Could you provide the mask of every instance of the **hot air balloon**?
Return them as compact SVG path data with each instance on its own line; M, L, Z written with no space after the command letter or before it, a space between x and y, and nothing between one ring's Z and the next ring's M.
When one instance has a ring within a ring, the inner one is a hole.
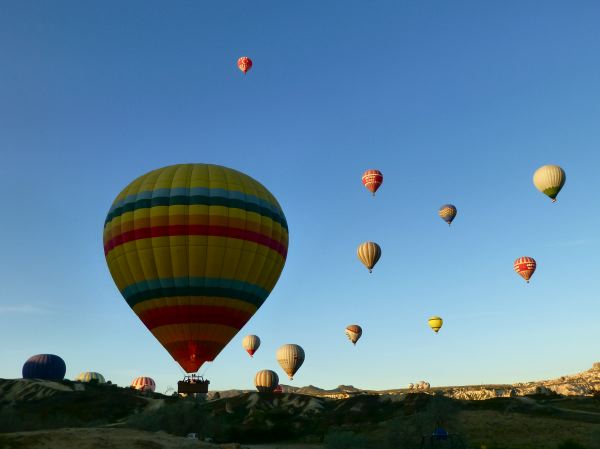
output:
M152 378L148 377L140 376L142 377L137 377L131 382L131 387L137 390L144 391L150 391L154 392L156 388L155 382Z
M248 57L239 57L237 64L239 69L245 74L250 70L253 64L252 60Z
M280 384L278 385L277 385L273 391L274 393L278 393L279 394L283 393L283 388L281 384Z
M299 345L293 344L285 344L278 349L276 355L277 361L284 371L288 376L291 381L294 375L304 362L305 356L304 350Z
M440 330L443 324L443 321L441 317L435 316L431 316L433 317L429 318L428 323L432 330L436 333Z
M244 348L252 358L253 355L259 347L260 345L260 340L258 336L254 335L247 335L243 340L242 344Z
M533 258L529 257L521 257L516 259L514 263L514 270L529 283L529 280L535 271L536 269L536 262Z
M363 185L375 196L375 193L379 188L382 184L383 180L383 174L378 170L366 170L363 175L362 178Z
M262 370L257 372L255 376L254 381L255 386L259 392L273 392L279 383L279 379L277 374L271 370Z
M452 222L456 216L457 212L457 210L455 206L451 204L446 204L441 206L438 213L441 218L450 226Z
M243 173L221 166L205 164L181 164L154 170L136 179L119 194L110 209L104 225L104 250L110 273L126 301L150 331L187 373L195 373L205 362L212 361L247 322L266 299L280 276L286 259L288 244L288 230L285 216L275 197L261 184Z
M566 179L566 175L563 169L556 165L545 165L536 170L533 176L533 183L537 189L552 199L552 202L556 202L556 197L564 185Z
M362 333L362 329L359 325L353 324L352 325L348 325L345 330L345 332L350 341L355 345L357 341L361 338Z
M81 382L92 383L105 383L105 379L100 373L94 372L82 372L76 377L75 381Z
M31 357L26 361L22 368L22 375L24 379L63 380L66 372L66 364L62 358L53 354L39 354Z
M380 246L376 243L372 242L364 242L358 246L357 253L358 257L362 263L366 266L370 273L372 272L372 269L381 257L381 250Z

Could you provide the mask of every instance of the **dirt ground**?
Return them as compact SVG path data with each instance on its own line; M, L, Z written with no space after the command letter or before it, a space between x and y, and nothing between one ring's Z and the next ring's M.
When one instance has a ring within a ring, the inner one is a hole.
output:
M236 449L241 447L234 444L214 445L191 439L173 436L162 432L148 432L129 429L103 428L67 428L65 429L10 433L0 434L0 448L5 449ZM244 449L323 449L320 445L287 444L271 444L267 445L240 445Z

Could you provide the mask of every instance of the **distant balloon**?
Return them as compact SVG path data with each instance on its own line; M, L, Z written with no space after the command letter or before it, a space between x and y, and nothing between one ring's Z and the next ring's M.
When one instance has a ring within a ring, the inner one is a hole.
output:
M22 368L22 375L24 379L63 380L66 372L66 364L62 358L53 354L39 354L31 357L26 361Z
M260 339L258 336L254 335L248 335L242 340L242 345L247 352L252 357L260 345Z
M113 279L129 306L155 337L187 373L196 373L205 362L211 362L245 325L266 300L281 274L286 259L288 244L288 227L283 211L274 196L258 181L234 169L210 164L181 164L161 168L145 174L130 183L116 198L105 221L103 238L106 261Z
M275 393L283 393L283 389L282 385L278 384L280 385L277 385L273 391Z
M154 392L156 388L155 382L152 378L148 377L141 376L134 379L131 384L131 387L137 390L144 391L150 391Z
M451 204L444 204L446 205L441 206L438 213L441 218L449 225L450 225L456 216L457 212L457 210L455 206Z
M279 383L279 379L277 374L271 370L262 370L257 372L255 376L254 381L255 386L259 392L273 392Z
M431 316L433 317L429 318L428 323L432 330L436 333L440 330L443 324L443 321L441 317L435 316Z
M105 379L100 373L94 372L82 372L76 377L75 381L90 383L91 382L101 383L105 383Z
M252 60L248 57L240 57L237 63L240 70L245 74L250 70L253 64Z
M514 270L529 283L531 277L535 271L537 266L536 262L533 258L529 257L521 257L516 259L514 263Z
M357 255L361 262L366 266L371 274L373 268L380 258L381 256L381 250L380 246L376 243L372 242L364 242L358 246Z
M564 185L566 180L566 175L563 169L556 165L545 165L536 170L533 176L533 183L537 189L552 199L552 202L556 202L556 197Z
M287 344L282 346L277 350L276 357L277 361L284 371L288 376L291 381L294 375L302 365L305 359L305 354L303 349L299 345L293 344Z
M359 325L353 324L352 325L348 325L345 330L345 332L347 336L354 345L355 345L357 341L361 338L362 333L362 329Z
M383 183L383 177L382 173L378 170L366 170L363 175L362 178L363 185L375 196L375 193Z

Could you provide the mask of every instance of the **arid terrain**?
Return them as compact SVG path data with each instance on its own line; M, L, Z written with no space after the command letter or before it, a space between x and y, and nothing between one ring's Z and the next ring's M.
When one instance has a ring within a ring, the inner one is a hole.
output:
M43 449L132 448L168 449L172 448L335 449L407 449L420 447L422 436L429 436L436 425L441 425L454 435L455 447L498 449L520 449L571 448L600 449L600 369L596 368L554 380L518 384L453 387L434 387L424 390L365 391L349 386L341 386L333 390L323 390L316 387L293 388L286 386L282 394L264 394L237 390L212 392L205 398L184 398L151 393L143 393L109 384L95 385L66 381L0 380L0 447L4 449L37 448ZM196 433L200 439L185 438L190 433Z

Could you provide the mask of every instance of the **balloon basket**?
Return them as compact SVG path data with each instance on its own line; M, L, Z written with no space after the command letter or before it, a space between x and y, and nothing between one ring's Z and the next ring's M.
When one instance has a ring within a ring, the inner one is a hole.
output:
M184 377L184 380L178 382L178 394L197 394L199 393L204 394L208 393L208 386L211 382L209 380L205 380L202 376L197 376L192 374Z

